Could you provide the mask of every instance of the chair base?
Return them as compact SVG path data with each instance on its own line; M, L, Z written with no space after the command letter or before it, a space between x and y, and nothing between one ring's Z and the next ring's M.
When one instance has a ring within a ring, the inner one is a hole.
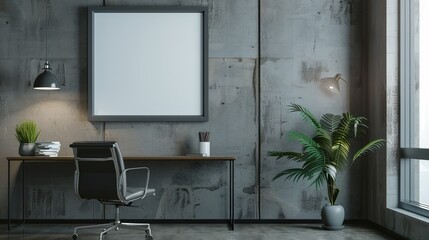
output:
M104 235L113 230L119 230L120 228L131 229L139 228L143 228L146 234L145 239L148 240L153 240L153 237L151 231L150 224L146 223L125 223L120 221L119 216L119 206L116 206L116 218L114 222L103 224L92 225L76 227L74 229L74 233L72 237L73 240L76 240L78 237L77 231L80 230L85 229L100 228L104 228L102 232L100 234L100 238L98 239L102 240Z
M104 228L104 229L100 234L100 238L98 239L102 240L104 235L113 230L119 230L120 228L133 229L141 227L145 228L144 229L146 234L145 239L148 240L153 240L153 237L151 233L150 224L142 223L124 223L120 222L122 223L114 223L100 224L96 225L82 226L74 228L74 233L72 237L73 240L76 240L78 237L77 231L84 229L100 228Z

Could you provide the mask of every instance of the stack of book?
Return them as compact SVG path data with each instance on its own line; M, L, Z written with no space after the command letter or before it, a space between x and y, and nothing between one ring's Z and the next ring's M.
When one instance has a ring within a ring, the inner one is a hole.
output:
M58 156L59 150L60 152L60 147L61 145L59 141L49 141L47 142L36 142L35 145L35 155L38 156L45 156L54 157Z

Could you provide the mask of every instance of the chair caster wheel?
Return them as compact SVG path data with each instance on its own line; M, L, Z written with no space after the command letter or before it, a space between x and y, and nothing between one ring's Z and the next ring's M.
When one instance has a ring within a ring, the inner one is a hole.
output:
M79 237L78 236L77 234L73 234L72 239L75 240Z

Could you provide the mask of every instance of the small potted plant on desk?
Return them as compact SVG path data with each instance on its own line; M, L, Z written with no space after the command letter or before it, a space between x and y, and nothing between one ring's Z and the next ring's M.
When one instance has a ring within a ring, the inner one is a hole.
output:
M35 143L40 133L40 131L38 128L36 123L32 121L28 120L24 121L19 124L17 124L15 130L16 134L15 134L17 139L20 143L19 148L19 154L22 156L31 156L35 155Z
M344 212L344 208L340 205L335 203L340 191L337 187L337 173L345 168L349 160L349 155L351 144L349 140L367 127L363 123L366 119L363 117L356 117L347 112L340 115L329 114L324 114L319 122L309 110L297 104L291 104L290 107L291 112L299 112L304 122L314 129L313 135L309 136L303 133L296 131L290 131L290 137L302 144L303 148L302 152L269 151L268 156L276 156L278 159L283 157L304 164L299 168L292 168L284 170L274 176L273 180L277 179L283 176L294 181L304 180L308 180L318 188L326 183L329 204L323 207L321 213L323 228L329 230L339 230L343 228ZM385 143L385 139L377 139L370 142L355 152L351 160L352 164L358 158L366 153L374 151L382 147Z

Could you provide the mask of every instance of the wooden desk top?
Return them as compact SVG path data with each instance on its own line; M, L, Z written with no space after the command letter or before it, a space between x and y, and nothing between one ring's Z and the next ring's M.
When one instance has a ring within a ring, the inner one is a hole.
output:
M126 156L122 158L126 161L235 161L237 157L227 156L212 156L208 157L198 156ZM17 157L7 157L6 159L9 161L51 161L55 162L68 161L73 161L75 157L71 156L46 157L44 156L21 156Z

